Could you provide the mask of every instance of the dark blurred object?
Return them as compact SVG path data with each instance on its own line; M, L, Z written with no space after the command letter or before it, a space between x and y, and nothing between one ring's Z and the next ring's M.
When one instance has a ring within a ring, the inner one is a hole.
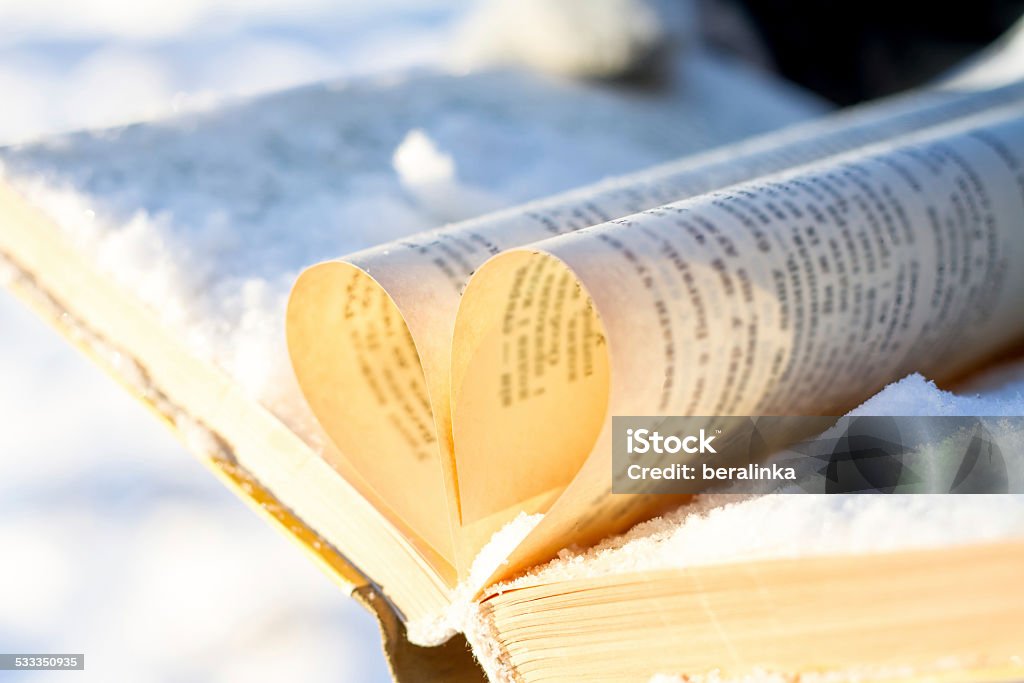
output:
M775 68L781 75L843 106L910 88L934 78L994 40L1024 14L1024 0L975 0L966 3L887 0L702 0L701 5L705 32L712 43ZM750 33L756 34L759 45L750 45ZM744 39L743 17L751 30Z

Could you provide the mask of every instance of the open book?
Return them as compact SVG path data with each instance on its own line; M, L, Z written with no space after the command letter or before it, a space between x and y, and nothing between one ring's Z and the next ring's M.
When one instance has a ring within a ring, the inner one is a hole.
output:
M919 95L871 106L805 128L493 216L382 246L306 270L293 288L287 322L289 350L304 396L347 464L364 477L437 575L448 582L467 579L477 554L494 534L519 515L543 513L543 518L482 584L489 585L548 559L566 545L588 545L681 502L665 495L611 495L611 415L840 414L910 371L951 378L1024 338L1024 102L1019 84L1002 89L941 97ZM634 576L642 601L666 600L693 578ZM1010 591L1008 567L1021 568L1018 547L994 552L997 576L974 578ZM853 666L856 652L893 642L881 628L868 639L848 638L834 659ZM583 610L586 603L539 585L524 601L559 600L564 609ZM937 657L956 651L955 630L939 631L923 649ZM1013 633L1002 654L1009 658L1024 625L1021 604L1005 604ZM505 624L495 616L494 628L527 628L529 609ZM630 632L628 648L657 647L657 640ZM800 570L845 580L827 565L796 565ZM604 624L612 613L601 596L590 618ZM782 587L795 567L771 567ZM581 671L587 656L582 650L565 671ZM604 581L570 591L613 590ZM777 651L760 639L750 653ZM679 621L692 611L680 596Z
M906 97L608 184L407 239L313 267L298 278L289 303L287 329L291 358L305 396L328 435L445 577L464 578L484 542L518 514L545 512L544 521L521 544L496 580L544 560L566 544L589 544L665 507L662 497L610 496L610 415L833 414L858 404L887 383L917 369L946 378L984 360L1023 336L1024 272L1016 265L1022 214L1019 152L1024 144L1023 87L1014 85L987 92Z
M0 185L0 252L7 283L176 427L219 473L382 614L398 671L425 680L428 661L447 668L444 677L467 676L453 650L419 652L403 641L401 622L428 622L468 590L481 617L467 635L493 675L521 681L574 677L643 680L656 673L856 670L889 677L946 665L958 677L1019 675L1024 598L1015 585L1024 563L1021 544L1013 542L856 558L831 558L521 584L506 592L491 589L571 545L586 546L685 501L672 496L611 495L610 416L656 414L838 414L909 371L954 377L1024 337L1024 239L1024 83L985 88L949 86L906 95L381 246L306 269L291 290L284 329L295 377L319 427L298 411L268 410L242 384L176 337L143 297L97 265L117 256L117 244L89 253L89 228L67 229L93 210L79 198L125 182L124 169L90 175L69 195L39 185L39 166L62 163L69 141L2 154L12 188ZM835 617L826 650L811 651L791 641L818 626L825 604ZM525 514L534 516L509 547L479 555L495 534ZM121 134L153 148L183 139L155 126ZM907 615L902 621L870 622L878 599ZM281 163L293 162L270 134L261 149ZM833 602L808 600L805 585L828 585ZM96 158L116 157L101 137L86 140ZM1000 624L997 635L963 630L971 622ZM760 601L750 600L748 576L757 578ZM271 182L259 200L282 190Z

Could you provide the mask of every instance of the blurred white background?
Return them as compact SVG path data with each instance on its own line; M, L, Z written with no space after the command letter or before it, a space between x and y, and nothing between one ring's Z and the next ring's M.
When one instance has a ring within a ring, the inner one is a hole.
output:
M20 674L18 680L175 681L322 681L387 680L374 622L285 539L219 485L143 408L0 289L0 652L85 652L86 672ZM388 0L337 2L318 0L178 0L167 2L1 0L0 5L0 144L16 143L57 131L111 125L210 105L223 97L251 94L333 76L359 74L436 61L458 2L451 0Z
M447 26L461 3L451 0L181 0L166 2L114 0L81 0L72 4L57 0L0 0L0 90L4 101L0 113L0 140L7 143L59 130L112 125L169 113L185 107L205 106L224 96L251 94L333 76L366 73L435 60L445 42Z

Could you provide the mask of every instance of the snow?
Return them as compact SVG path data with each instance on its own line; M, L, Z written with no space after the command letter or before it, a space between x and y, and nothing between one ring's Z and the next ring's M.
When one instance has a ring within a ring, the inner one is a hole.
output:
M973 377L956 393L939 389L935 383L916 373L890 385L850 413L855 415L958 416L1003 416L1024 415L1024 363L1010 363L993 368Z
M611 78L630 75L654 67L652 63L665 56L667 46L682 43L694 29L695 9L691 1L619 0L494 0L479 4L462 25L451 61L455 66L466 69L515 64L545 72L570 76Z
M0 415L5 416L0 431L0 541L5 549L0 568L0 643L11 652L86 652L86 670L77 674L82 681L281 680L287 671L303 681L388 680L382 661L364 656L380 647L372 620L282 537L225 490L135 399L81 356L5 292L0 292Z
M392 162L400 184L423 210L439 223L453 222L466 215L480 215L501 208L502 202L497 196L480 189L460 183L457 174L455 161L452 156L439 149L437 144L423 130L415 129L407 134L393 154Z
M306 0L239 2L235 0L190 0L166 3L130 3L123 0L86 0L71 7L59 0L7 0L0 5L0 85L5 95L0 131L2 142L27 141L48 133L106 126L208 107L227 97L257 94L309 82L441 62L449 47L448 26L466 9L462 0L382 0L377 2Z
M1024 537L1024 494L962 495L847 495L787 494L761 495L715 494L702 496L668 514L643 523L588 549L563 549L559 557L511 581L488 589L499 592L515 586L584 579L628 573L749 561L826 555L861 554L941 547ZM891 384L849 414L854 415L890 415L985 416L1024 415L1024 360L998 366L972 378L958 393L943 390L917 373ZM456 589L452 607L443 614L408 625L412 641L426 645L442 642L457 632L480 634L484 627L471 598L544 515L520 515L498 532L476 557L470 577ZM485 646L486 636L470 639L478 650ZM487 652L480 650L477 655L487 661Z
M407 623L409 641L422 646L432 646L441 644L457 633L471 629L477 620L473 599L477 592L501 565L505 564L510 553L543 518L543 514L528 515L521 513L493 535L490 541L477 555L472 564L469 575L453 592L450 607L440 614Z
M304 411L298 401L284 348L283 315L288 289L302 267L456 220L637 169L806 118L820 110L789 92L696 52L684 59L679 86L641 96L631 91L513 72L486 72L461 76L429 71L330 81L143 125L62 136L0 150L0 175L50 216L105 271L156 311L172 333L185 340L196 354L221 366L256 398L300 429ZM723 100L739 95L757 105L736 111Z
M396 149L393 156L393 164L401 182L407 189L414 190L418 187L454 182L455 166L452 156L442 153L422 130L415 129L410 131Z
M279 338L284 296L297 270L310 262L806 118L821 110L814 102L694 53L686 55L682 74L660 96L509 73L501 83L471 74L456 87L436 70L409 77L407 67L527 65L550 73L610 77L649 67L663 48L689 41L689 11L651 0L575 0L568 15L541 0L497 0L466 19L453 51L447 27L464 9L452 0L387 0L375 2L193 0L156 6L97 0L74 4L17 0L0 8L0 140L13 144L58 131L177 115L159 123L62 138L3 151L3 175L44 207L97 262L158 309L168 327L286 417L295 399ZM0 641L6 651L84 651L89 661L82 680L386 680L372 621L272 530L227 493L127 395L0 292L0 544L9 551L0 566ZM869 551L1012 536L1024 526L1024 506L1019 497L929 500L786 496L736 502L709 498L587 551L569 551L539 572L568 576L788 554ZM918 376L896 383L859 409L902 414L1024 414L1024 365L979 380L983 397L945 393ZM437 640L468 624L468 595L539 519L525 516L510 524L479 559L457 609L430 624L410 625L419 640ZM737 525L751 519L793 520L792 531L735 537ZM332 83L223 105L224 100L340 75ZM525 32L541 17L546 34Z
M877 553L1024 537L1024 495L951 496L933 495L819 495L779 494L745 498L722 494L701 496L695 503L638 526L585 551L564 550L559 558L511 584L570 580L642 571L710 565L746 561L826 555Z

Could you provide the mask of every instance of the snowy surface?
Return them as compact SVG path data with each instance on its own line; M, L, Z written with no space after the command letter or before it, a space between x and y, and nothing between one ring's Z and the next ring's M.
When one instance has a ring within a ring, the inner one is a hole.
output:
M152 307L167 326L201 356L217 363L260 400L286 418L296 402L282 334L286 296L297 274L305 266L460 219L638 169L811 117L822 110L804 97L696 52L686 55L674 80L654 92L572 82L521 72L483 72L459 76L426 71L326 82L146 125L67 135L0 150L0 175L50 215L100 267Z
M70 5L62 0L5 0L0 5L0 91L5 93L0 138L4 143L22 141L53 132L107 126L209 106L225 96L249 95L328 78L439 61L445 52L446 28L466 5L460 0L379 0L375 2L310 0L260 0L252 3L235 0L182 0L178 2L134 3L121 0L85 0Z
M572 85L591 123L562 136L569 115L544 93L545 81L529 81L540 99L524 104L521 116L561 116L563 128L514 125L478 115L466 121L448 90L422 87L419 100L408 100L401 81L371 75L409 65L435 67L449 62L447 28L464 6L451 0L391 0L343 3L212 0L158 4L92 0L71 6L51 0L17 0L0 5L0 143L19 143L43 134L184 112L174 124L68 137L56 145L29 146L5 154L5 167L109 267L122 273L179 330L271 403L276 374L264 370L279 351L274 331L289 280L303 264L480 211L659 161L693 149L795 120L818 110L798 97L773 107L742 105L760 97L756 79L729 80L714 64L692 69L660 99ZM186 680L386 680L372 621L273 530L224 490L137 403L0 292L0 544L0 651L85 651L88 663L81 680L181 681ZM751 515L795 515L814 498L791 496L793 510L775 498L731 504L713 500L644 526L589 553L568 553L545 571L590 573L660 562L719 561L737 542L730 527ZM1006 497L968 509L926 510L913 501L825 501L822 516L849 531L844 551L897 544L910 529L933 543L1018 533L1024 507L1018 498ZM511 20L474 19L458 55L461 68L487 63L529 64L562 74L625 72L660 39L686 39L685 15L671 35L652 35L642 17L629 27L616 60L593 62L592 41L556 54L531 52L546 43L523 41L513 28L543 5L532 1ZM1024 371L988 380L984 399L956 398L914 377L885 391L871 408L905 414L1021 414ZM340 75L343 87L309 87L304 94L210 109L224 95L247 95ZM766 536L743 544L753 554L806 552L802 538ZM525 518L480 561L479 576L537 519ZM357 124L385 109L404 110L409 103L437 116L393 115L368 132ZM606 7L637 4L612 0L587 19L595 37L610 26ZM678 116L697 99L729 116ZM877 534L883 512L902 523ZM797 530L812 538L822 530L806 519ZM175 163L144 164L157 156Z
M545 581L571 580L638 571L817 555L858 554L944 546L1024 537L1024 495L954 496L932 495L791 495L779 494L739 499L734 495L704 495L692 505L638 526L620 538L609 539L593 549L578 553L564 550L560 558L538 570L533 577ZM531 576L516 581L532 581Z
M0 291L0 427L0 599L0 649L6 652L85 652L87 670L71 674L81 681L304 681L387 680L374 622L285 539L220 485L141 405L5 292ZM4 673L3 680L54 680L54 675Z

